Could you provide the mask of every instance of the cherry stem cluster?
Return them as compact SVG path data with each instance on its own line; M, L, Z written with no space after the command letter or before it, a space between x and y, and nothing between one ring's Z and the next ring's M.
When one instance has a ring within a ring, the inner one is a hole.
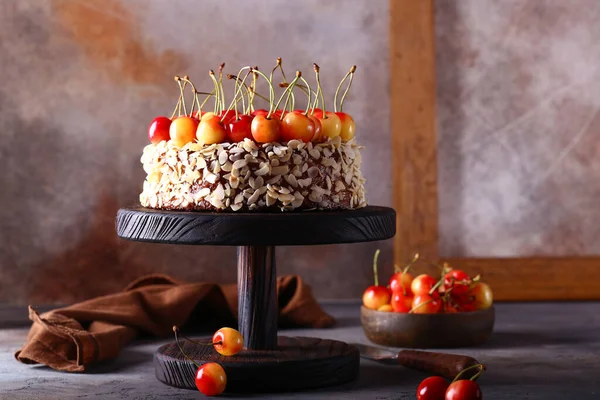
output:
M351 86L353 79L354 73L356 70L356 65L353 65L348 72L340 82L336 90L334 98L334 112L338 112L337 104L337 100L339 92L344 82L349 78L349 82L341 98L339 107L339 111L342 112L343 108L343 104L346 96Z

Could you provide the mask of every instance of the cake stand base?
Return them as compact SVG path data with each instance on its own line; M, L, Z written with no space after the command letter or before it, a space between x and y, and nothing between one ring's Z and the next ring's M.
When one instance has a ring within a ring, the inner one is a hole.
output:
M359 353L356 348L340 341L314 338L278 336L278 347L274 350L244 350L236 355L229 357L220 356L211 346L200 346L184 340L180 341L186 353L200 364L211 362L217 362L225 369L227 376L226 392L279 392L301 390L342 384L356 379L359 371ZM154 355L155 374L158 380L170 386L197 390L194 381L195 374L197 367L183 356L175 343L170 343L160 347ZM211 338L198 339L202 342L210 342Z

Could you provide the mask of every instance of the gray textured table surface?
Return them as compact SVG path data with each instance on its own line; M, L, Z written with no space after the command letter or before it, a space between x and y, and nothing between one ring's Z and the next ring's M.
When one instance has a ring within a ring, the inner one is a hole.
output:
M484 399L538 399L542 400L600 399L600 303L539 303L535 304L501 304L497 306L497 319L495 333L487 344L478 348L454 350L475 357L488 365L488 370L479 381L482 387ZM176 389L165 386L153 378L152 353L163 341L138 341L127 347L116 360L96 366L89 374L70 374L57 372L45 367L21 365L14 360L13 353L23 343L28 327L16 327L13 320L10 328L0 329L0 399L70 399L89 398L112 399L197 399L203 396L198 392ZM336 387L300 393L240 396L235 398L294 399L368 399L387 400L414 399L417 385L426 375L397 366L386 366L362 360L360 377L356 382ZM288 330L285 334L333 338L350 342L368 343L360 327L358 304L332 304L325 304L325 309L337 317L339 323L336 328L325 330ZM8 315L7 310L0 310L0 317Z

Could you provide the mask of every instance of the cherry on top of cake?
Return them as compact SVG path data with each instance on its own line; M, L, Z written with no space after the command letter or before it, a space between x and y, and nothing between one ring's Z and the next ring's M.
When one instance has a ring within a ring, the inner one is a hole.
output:
M148 128L148 136L151 143L155 144L171 140L174 145L181 148L188 143L195 142L207 145L226 142L233 143L240 142L247 138L259 143L286 142L294 139L306 142L320 143L339 136L344 141L350 141L355 135L355 124L353 118L342 110L344 101L352 83L357 66L352 66L348 72L339 83L333 101L333 111L327 111L320 79L320 66L313 64L317 88L315 92L300 71L296 71L295 78L288 82L282 66L281 58L278 58L275 66L268 76L256 67L247 66L240 69L237 75L226 74L227 78L234 81L233 99L226 105L223 83L223 73L224 63L219 66L218 79L212 69L209 73L213 86L212 92L198 91L188 76L174 76L180 91L179 99L170 118L162 116L154 119ZM295 100L294 89L300 89L307 97L307 107L303 109L295 109ZM268 83L269 91L268 96L263 96L256 91L258 79L263 79ZM274 73L280 70L282 81L276 86L284 90L276 99L274 80ZM257 97L268 102L268 109L255 109L254 103ZM188 87L192 90L191 105L187 108L185 91ZM211 112L204 109L210 99L214 100ZM338 103L338 96L346 80L347 84Z

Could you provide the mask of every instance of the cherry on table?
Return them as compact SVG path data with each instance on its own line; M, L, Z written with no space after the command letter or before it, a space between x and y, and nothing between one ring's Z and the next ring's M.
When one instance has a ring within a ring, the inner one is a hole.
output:
M213 335L212 340L213 345L216 351L222 355L227 356L231 356L236 354L243 348L244 342L243 338L240 332L232 328L226 327L220 329Z
M198 390L206 396L215 396L221 394L225 389L227 382L226 374L222 366L217 363L212 362L201 365L197 370L195 376L195 383Z
M423 380L420 384L417 389L416 396L417 400L444 400L445 394L447 389L449 385L449 382L443 378L438 376L432 376Z
M170 126L173 120L163 116L161 116L154 119L151 123L148 129L148 137L151 143L156 144L162 141L166 141L170 140Z
M475 381L469 380L457 380L449 385L445 394L444 400L482 400L482 394L481 390L479 386Z

